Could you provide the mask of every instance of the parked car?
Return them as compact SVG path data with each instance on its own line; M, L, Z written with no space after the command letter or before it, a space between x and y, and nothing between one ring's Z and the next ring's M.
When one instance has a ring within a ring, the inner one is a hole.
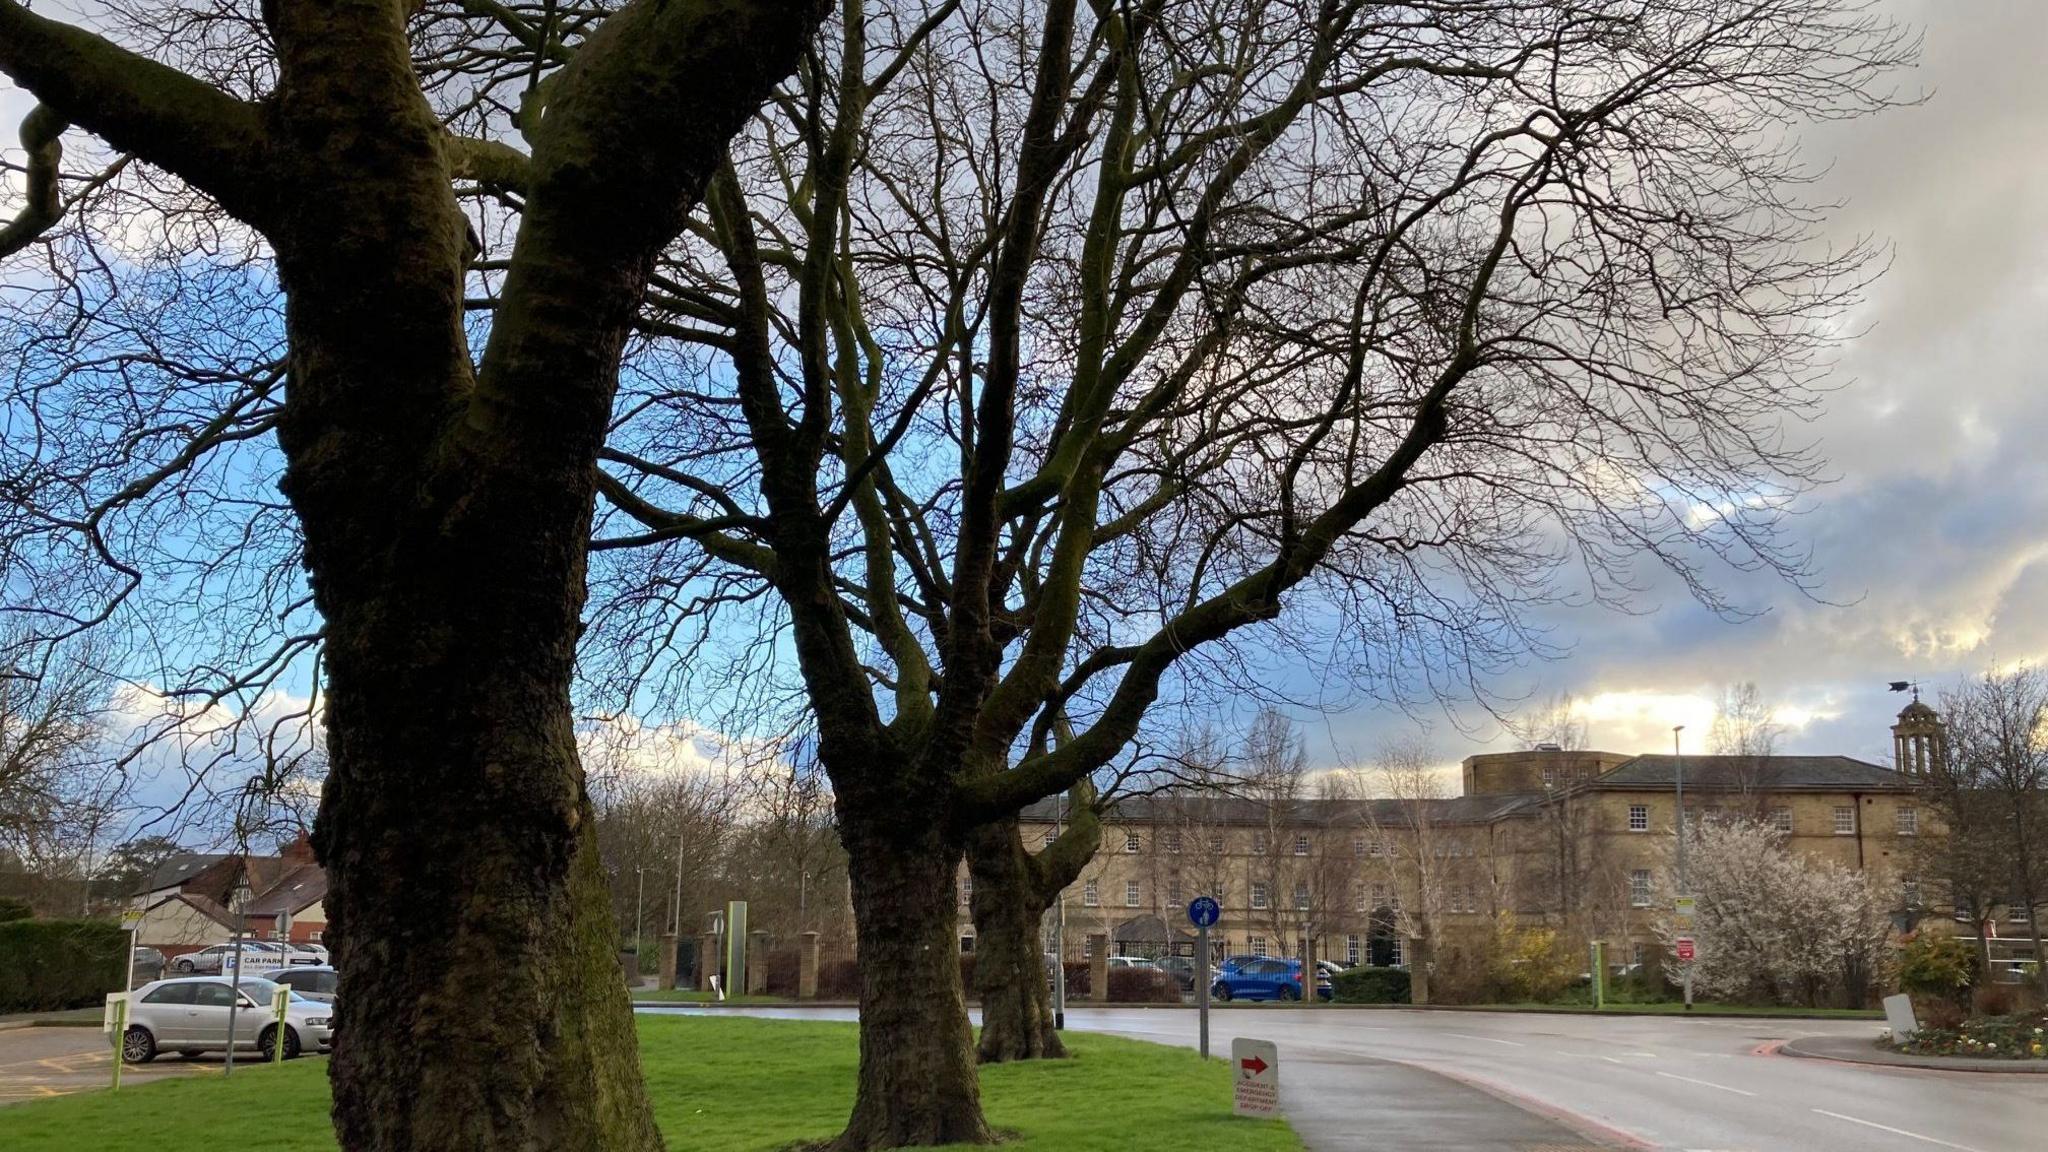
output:
M164 976L167 962L163 953L154 947L138 947L133 949L130 967L130 989L138 988L144 984L160 979Z
M295 966L278 971L270 977L274 982L291 987L299 995L317 1002L334 1003L339 974L333 967L326 965Z
M331 955L324 945L312 943L299 943L292 946L298 950L314 957L316 962L321 965L331 964Z
M1158 966L1150 959L1143 957L1121 956L1109 956L1107 960L1109 968L1150 968Z
M1183 992L1193 990L1196 973L1194 960L1190 957L1178 956L1168 956L1157 961L1157 966L1174 977Z
M1234 999L1295 1001L1302 999L1304 992L1303 964L1300 960L1288 958L1254 958L1244 963L1226 963L1210 986L1212 999L1226 1002ZM1333 989L1329 979L1318 972L1315 985L1317 998L1325 1000L1333 999Z
M194 975L198 974L219 975L228 967L232 966L237 946L232 942L212 945L194 952L181 955L171 961L171 972L181 975ZM282 952L260 941L244 940L240 946L241 971L245 973L274 970L286 966L286 960Z
M122 1059L128 1063L147 1063L166 1050L188 1057L209 1051L224 1051L229 1045L228 1030L231 1011L234 1016L234 1048L267 1054L275 1050L278 1024L271 1007L277 985L266 979L244 976L237 984L220 977L182 977L153 982L130 994L129 1024L122 1038ZM332 1006L293 995L287 1004L283 1042L285 1058L293 1058L308 1050L328 1051L332 1044Z

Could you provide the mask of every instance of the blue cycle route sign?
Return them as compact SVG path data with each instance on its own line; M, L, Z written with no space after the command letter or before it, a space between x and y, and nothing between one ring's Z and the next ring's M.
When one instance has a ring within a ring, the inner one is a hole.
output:
M1191 923L1198 927L1205 928L1214 925L1220 917L1220 909L1216 900L1207 896L1199 896L1188 905L1188 916Z

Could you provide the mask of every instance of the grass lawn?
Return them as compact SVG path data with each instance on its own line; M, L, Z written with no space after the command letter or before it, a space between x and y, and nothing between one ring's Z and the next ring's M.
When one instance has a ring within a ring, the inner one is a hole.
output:
M1205 1063L1190 1050L1085 1034L1069 1034L1075 1060L998 1066L982 1072L984 1106L992 1124L1015 1135L1002 1148L1030 1152L1299 1152L1300 1142L1282 1121L1241 1119L1231 1115L1229 1068L1219 1060ZM851 1105L857 1056L854 1024L725 1018L641 1017L639 1023L644 1066L658 1124L675 1152L763 1152L836 1134ZM215 1075L165 1080L112 1093L100 1091L0 1108L0 1147L12 1152L93 1152L142 1146L188 1149L210 1147L260 1148L272 1152L333 1152L324 1059L304 1059L287 1065L239 1069L230 1081Z

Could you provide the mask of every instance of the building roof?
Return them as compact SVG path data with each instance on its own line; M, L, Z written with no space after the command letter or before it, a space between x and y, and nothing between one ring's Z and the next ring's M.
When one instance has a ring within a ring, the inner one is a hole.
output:
M1510 816L1541 803L1540 794L1510 793L1434 798L1413 802L1390 799L1346 800L1301 799L1272 802L1254 798L1202 793L1162 793L1114 800L1106 817L1109 822L1145 825L1184 822L1203 825L1254 827L1274 823L1292 831L1324 824L1347 827L1372 825L1401 826L1411 823L1420 809L1431 823L1477 825ZM1043 824L1055 820L1055 801L1045 799L1024 808L1019 819Z
M281 914L295 915L325 898L327 887L326 871L316 864L306 863L298 866L249 903L247 914L251 916L275 916Z
M1671 790L1676 784L1682 759L1684 786L1705 791L1911 791L1913 784L1894 770L1847 756L1733 756L1649 754L1633 757L1590 782L1592 788Z
M232 858L230 854L183 853L169 858L158 865L131 895L143 895L181 886L210 867Z

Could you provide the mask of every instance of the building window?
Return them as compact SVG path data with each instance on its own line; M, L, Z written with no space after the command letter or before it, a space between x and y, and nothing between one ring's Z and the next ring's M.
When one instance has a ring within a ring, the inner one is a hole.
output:
M1856 831L1855 811L1853 807L1847 806L1835 806L1833 810L1832 820L1833 834L1838 835L1854 835Z
M1909 806L1897 809L1895 815L1896 834L1903 837L1916 836L1918 830L1917 809Z
M1358 965L1360 958L1360 937L1354 933L1346 936L1345 956L1347 965Z
M1182 833L1177 829L1170 830L1165 834L1166 848L1169 853L1176 854L1182 852Z
M1632 943L1630 947L1630 964L1639 969L1647 963L1647 946L1644 942L1638 941Z
M1902 905L1908 909L1918 907L1921 903L1920 885L1916 877L1902 877L1900 883Z
M1082 951L1082 958L1085 960L1092 960L1093 950L1093 936L1084 936Z
M970 904L972 896L972 883L971 872L962 876L960 884L960 901L962 905Z
M1378 857L1382 855L1384 851L1382 843L1377 839L1373 839L1368 841L1366 854L1371 857Z
M1389 905L1388 892L1388 886L1383 883L1373 883L1370 889L1370 901L1373 908Z
M1629 874L1630 905L1637 907L1648 907L1651 903L1651 891L1650 872L1646 869L1634 869Z
M2008 921L2015 924L2027 924L2031 922L2031 910L2028 904L2016 897L2008 906Z
M1225 846L1223 836L1219 834L1212 834L1209 838L1209 852L1213 855L1223 855Z
M1124 838L1124 852L1128 854L1134 854L1140 851L1140 835L1135 831L1126 831Z
M1057 829L1049 828L1043 833L1043 846L1049 848L1053 846L1058 836Z
M1647 832L1649 827L1648 805L1629 805L1628 814L1628 829L1632 832Z
M1249 949L1252 955L1263 958L1267 956L1267 942L1263 936L1252 936L1249 941Z
M1267 847L1266 836L1262 830L1253 832L1251 850L1254 855L1264 855Z
M1362 858L1367 854L1367 838L1363 836L1354 837L1353 850L1354 856Z
M972 935L964 935L960 937L960 953L964 955L970 955L974 953L975 947L975 937Z
M1405 967L1405 942L1403 937L1397 933L1391 939L1391 944L1389 960L1392 967Z
M1544 767L1541 772L1541 782L1543 789L1548 790L1553 789L1556 785L1556 770L1551 767Z
M1169 903L1177 905L1183 902L1183 891L1181 879L1177 876L1171 876L1168 883L1168 895Z
M1371 907L1368 901L1368 891L1364 885L1354 884L1353 887L1355 910L1359 912L1369 912Z
M1262 882L1256 882L1251 885L1250 893L1251 905L1252 909L1267 909L1269 902L1269 890L1266 884Z
M1295 886L1294 895L1294 901L1296 910L1308 910L1310 906L1310 891L1307 883L1299 883Z
M1124 903L1126 907L1138 907L1140 900L1140 886L1138 881L1126 881Z
M1099 896L1098 881L1091 879L1084 882L1083 901L1084 906L1091 907L1099 906Z
M1794 830L1792 810L1788 807L1775 807L1770 810L1770 818L1773 828L1780 833L1790 833Z
M1298 856L1306 856L1310 854L1310 838L1306 835L1299 835L1295 838L1294 849L1294 854Z

